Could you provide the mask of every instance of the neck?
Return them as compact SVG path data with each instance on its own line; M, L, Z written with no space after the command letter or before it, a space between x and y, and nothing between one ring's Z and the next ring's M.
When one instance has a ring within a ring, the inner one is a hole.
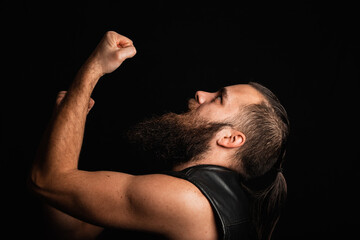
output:
M234 171L237 171L234 166L234 164L230 161L226 159L222 158L215 158L217 159L211 158L202 158L204 159L195 160L191 160L188 162L177 165L174 167L173 168L174 171L181 171L187 168L199 165L204 165L204 164L221 166L227 168L228 168Z

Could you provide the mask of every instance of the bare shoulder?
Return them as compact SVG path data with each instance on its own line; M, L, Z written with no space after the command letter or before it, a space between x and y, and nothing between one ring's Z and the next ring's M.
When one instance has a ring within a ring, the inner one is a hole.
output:
M140 217L139 221L144 221L143 227L151 231L159 229L161 233L166 235L172 239L217 239L217 234L215 220L211 206L206 197L202 194L198 188L191 183L185 180L166 175L158 174L147 175L136 177L128 187L128 195L133 211L140 211L136 215Z

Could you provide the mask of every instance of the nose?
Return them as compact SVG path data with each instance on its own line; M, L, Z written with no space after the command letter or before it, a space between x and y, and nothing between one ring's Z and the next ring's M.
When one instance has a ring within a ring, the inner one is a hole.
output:
M195 94L195 98L198 103L201 104L205 103L206 102L211 100L211 95L213 94L208 92L202 91L197 91Z

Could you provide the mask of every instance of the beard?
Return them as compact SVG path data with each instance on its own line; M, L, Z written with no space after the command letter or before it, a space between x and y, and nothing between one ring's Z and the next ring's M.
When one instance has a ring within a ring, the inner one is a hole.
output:
M157 116L139 123L130 129L127 134L130 142L140 148L147 153L150 153L156 161L162 165L166 169L170 169L180 164L192 161L195 161L204 156L208 151L210 147L210 141L221 128L229 125L225 123L214 123L201 119L195 115L195 111L190 111L182 114L168 113L161 116Z

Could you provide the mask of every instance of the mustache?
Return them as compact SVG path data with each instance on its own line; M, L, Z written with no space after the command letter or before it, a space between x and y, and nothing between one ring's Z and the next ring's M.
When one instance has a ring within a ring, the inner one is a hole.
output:
M194 110L198 108L200 104L193 98L192 98L188 100L188 108L190 111Z

